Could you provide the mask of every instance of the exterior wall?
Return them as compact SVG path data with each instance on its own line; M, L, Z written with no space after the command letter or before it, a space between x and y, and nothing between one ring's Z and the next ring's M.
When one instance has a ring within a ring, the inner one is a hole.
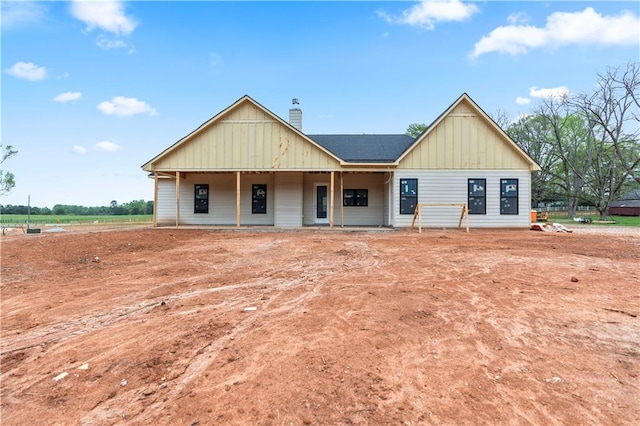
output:
M315 218L314 204L315 192L314 183L325 183L328 187L330 184L330 173L305 173L303 180L303 199L304 203L303 208L303 225L315 225L314 217ZM338 180L339 176L337 173L335 180L339 190L339 182Z
M529 170L530 164L512 147L510 142L497 131L493 125L489 123L465 102L461 102L431 130L424 137L399 163L398 169L468 169L483 170L522 169Z
M468 195L468 178L486 179L486 215L469 215L469 224L471 228L530 228L531 179L529 170L478 170L474 171L422 170L403 170L395 172L393 180L393 211L395 227L410 227L413 218L412 214L400 214L400 202L399 183L402 178L418 178L418 203L467 203ZM422 214L422 227L457 227L460 215L460 207L425 207ZM500 179L518 179L518 215L500 215Z
M172 151L152 164L151 169L162 171L268 171L276 169L301 170L330 170L339 168L339 162L333 157L296 132L250 102L246 101L237 107L190 136Z
M303 216L303 176L302 172L282 172L275 174L274 197L275 218L274 225L280 227L301 227Z
M174 179L169 179L163 178L158 180L158 199L157 206L153 206L156 210L156 216L158 225L175 225L175 217L176 195L175 189L176 184Z
M180 224L191 225L236 225L236 173L220 173L216 174L194 173L188 173L180 181ZM241 174L241 225L274 225L274 174L262 173L260 174ZM267 214L252 214L252 184L267 184ZM209 184L209 213L194 213L194 184ZM175 206L175 197L173 203Z
M344 189L368 189L368 206L344 206L344 226L384 226L384 214L385 202L384 191L385 173L344 173ZM315 217L314 202L315 196L315 183L323 183L330 187L330 173L305 173L304 178L304 225L315 225ZM335 172L334 191L334 226L341 226L341 213L340 174Z

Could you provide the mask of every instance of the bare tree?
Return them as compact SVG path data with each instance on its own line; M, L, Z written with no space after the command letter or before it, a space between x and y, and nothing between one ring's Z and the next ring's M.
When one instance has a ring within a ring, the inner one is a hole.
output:
M544 120L550 131L549 142L552 146L553 156L558 160L552 163L553 167L549 172L555 177L554 182L559 188L557 192L564 194L567 202L568 217L575 217L579 203L584 199L584 187L587 181L591 167L591 159L596 148L590 134L588 127L581 116L572 108L567 98L547 98L542 101L537 113Z
M594 132L601 138L603 144L610 144L619 162L619 166L623 168L627 177L640 183L640 155L638 147L638 142L640 134L640 62L629 62L625 69L607 67L605 74L599 74L597 87L592 94L582 93L575 97L571 102L579 110L583 112L588 120L593 123Z
M596 89L591 93L581 93L574 97L570 102L574 109L582 114L588 123L592 139L596 142L597 149L592 154L592 174L587 181L587 190L600 214L600 218L604 219L608 214L610 203L619 196L624 185L631 180L640 183L640 146L638 142L640 135L640 63L630 61L624 69L608 67L604 74L599 74Z

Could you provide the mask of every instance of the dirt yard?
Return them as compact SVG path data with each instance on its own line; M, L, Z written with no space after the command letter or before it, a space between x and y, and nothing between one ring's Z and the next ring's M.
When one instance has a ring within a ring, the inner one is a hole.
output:
M296 231L161 229L68 232L2 237L1 326L1 424L157 425L498 424L640 424L640 236L637 230L604 234L583 226L570 235L521 230L429 230L419 235L416 231Z

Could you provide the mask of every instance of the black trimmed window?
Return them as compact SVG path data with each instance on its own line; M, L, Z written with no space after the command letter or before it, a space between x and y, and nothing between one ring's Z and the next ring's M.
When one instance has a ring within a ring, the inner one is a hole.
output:
M500 215L518 215L518 179L501 179L500 182L501 193L500 206Z
M252 184L252 214L267 214L267 184Z
M486 215L486 179L468 179L468 204L469 214Z
M418 179L400 179L400 214L414 214L417 205L418 197Z
M343 193L343 206L368 206L368 189L345 189Z
M209 184L194 184L194 213L202 213L207 214L209 211Z

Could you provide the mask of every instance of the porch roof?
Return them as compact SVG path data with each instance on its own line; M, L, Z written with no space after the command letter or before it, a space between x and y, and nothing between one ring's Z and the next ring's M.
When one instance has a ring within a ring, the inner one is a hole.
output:
M409 136L405 134L375 135L371 134L351 135L346 135L305 135L309 138L344 161L354 163L393 163L415 142L415 138Z

